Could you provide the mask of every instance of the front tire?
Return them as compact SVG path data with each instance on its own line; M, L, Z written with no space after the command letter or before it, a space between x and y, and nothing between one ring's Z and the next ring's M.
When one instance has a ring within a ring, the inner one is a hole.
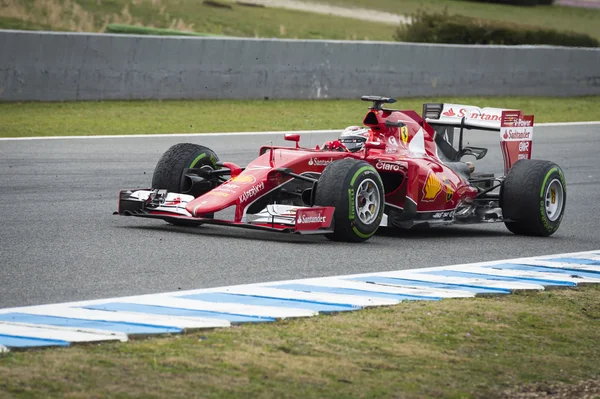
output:
M217 168L216 164L219 160L216 154L209 148L200 145L189 143L180 143L170 147L162 156L155 167L152 182L152 189L165 189L169 192L182 193L186 192L185 182L183 178L185 170L189 168L200 168L205 167L215 169ZM171 224L178 226L198 226L197 222L192 223L182 220L180 221L172 221ZM210 215L204 215L207 217L213 217Z
M315 206L331 206L335 207L333 226L334 232L325 236L330 239L336 241L359 242L365 241L375 234L383 217L384 207L384 190L382 180L375 168L367 162L349 158L333 162L326 167L320 177L318 182L315 199Z
M216 154L209 148L200 145L189 143L180 143L170 147L162 156L155 167L152 182L152 189L165 189L169 192L183 193L184 189L183 175L185 170L189 168L200 168L205 166L215 169L218 158Z
M549 236L557 231L562 220L566 203L566 182L561 168L553 162L541 160L519 160L510 169L503 184L501 192L501 203L504 218L509 220L505 221L506 227L514 234L534 236Z

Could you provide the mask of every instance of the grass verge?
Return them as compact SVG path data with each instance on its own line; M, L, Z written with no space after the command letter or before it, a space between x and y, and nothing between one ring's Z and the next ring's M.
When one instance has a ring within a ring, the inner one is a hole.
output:
M421 0L358 0L321 0L321 2L344 6L352 6L389 12L399 14L413 14L420 10L434 12L443 12L447 10L448 14L457 14L472 17L535 26L547 29L551 28L560 31L571 31L588 34L600 40L600 9L569 7L556 5L527 7L468 1L450 0L429 0L425 3Z
M404 303L396 306L301 320L290 320L267 325L247 325L226 329L116 344L100 344L61 349L4 354L0 356L0 396L17 397L143 397L147 398L184 397L263 397L286 398L400 397L404 398L517 397L530 391L538 391L538 395L527 394L522 397L542 397L549 387L560 387L570 393L587 386L589 397L600 394L600 286L591 286L572 289L517 294L503 297Z
M0 29L14 29L37 30L41 26L48 27L52 30L94 32L103 32L110 23L120 24L141 25L147 27L202 32L220 35L246 37L358 40L392 40L395 26L369 23L359 23L354 19L274 8L245 6L222 0L228 7L215 7L198 0L0 0Z
M346 126L361 124L369 104L358 100L324 100L238 101L221 100L217 101L127 101L48 103L0 103L0 137L136 134L255 131L313 130L328 129L340 129ZM469 97L413 98L400 99L395 106L401 109L414 109L420 114L424 102L443 102L520 109L529 114L534 113L536 122L560 122L600 120L599 96L566 98L514 97Z

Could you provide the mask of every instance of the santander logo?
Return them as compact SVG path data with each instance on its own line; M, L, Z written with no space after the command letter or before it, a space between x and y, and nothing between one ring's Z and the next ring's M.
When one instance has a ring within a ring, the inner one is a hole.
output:
M448 111L444 112L443 113L444 116L451 117L456 116L456 115L451 107Z
M466 108L460 108L456 113L451 107L446 111L442 113L443 116L452 118L453 117L460 118L465 117L468 119L487 121L500 121L501 116L496 110L486 111L490 113L484 112L477 107L470 107Z

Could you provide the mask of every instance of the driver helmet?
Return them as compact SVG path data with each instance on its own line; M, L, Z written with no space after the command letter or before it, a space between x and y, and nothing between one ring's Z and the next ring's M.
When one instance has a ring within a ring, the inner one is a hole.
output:
M358 151L362 149L369 136L369 129L359 126L349 126L343 130L339 138L339 140L349 151L354 152Z

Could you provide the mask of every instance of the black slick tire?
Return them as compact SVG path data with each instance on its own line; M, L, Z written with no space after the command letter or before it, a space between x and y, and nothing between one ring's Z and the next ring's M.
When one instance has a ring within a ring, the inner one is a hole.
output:
M183 183L184 185L183 175L185 170L189 168L200 168L204 166L216 169L216 163L219 161L217 155L210 149L200 145L189 143L180 143L172 146L165 152L159 160L156 166L153 174L152 185L152 189L165 189L169 192L182 193L184 190ZM179 226L195 226L200 225L196 222L191 223L183 221L170 221L171 224Z
M504 223L513 234L535 236L550 236L558 230L563 217L566 204L566 182L563 172L559 166L552 162L541 160L519 160L510 169L503 184L501 191L501 205L504 219L509 219Z
M218 156L210 149L200 145L189 143L179 143L169 148L162 156L159 160L155 168L152 181L152 189L165 189L169 192L182 193L182 178L184 170L190 168L200 168L204 166L209 166L216 170L216 162L218 162Z
M334 232L325 236L333 241L359 242L365 241L375 234L383 217L384 207L384 190L381 178L375 168L367 162L349 158L331 163L325 168L318 181L315 199L315 206L331 206L335 207L333 226ZM376 199L377 203L365 211L365 207L361 207L360 201L364 200L364 196L359 195L359 189L364 193L365 188L369 190L371 200Z

